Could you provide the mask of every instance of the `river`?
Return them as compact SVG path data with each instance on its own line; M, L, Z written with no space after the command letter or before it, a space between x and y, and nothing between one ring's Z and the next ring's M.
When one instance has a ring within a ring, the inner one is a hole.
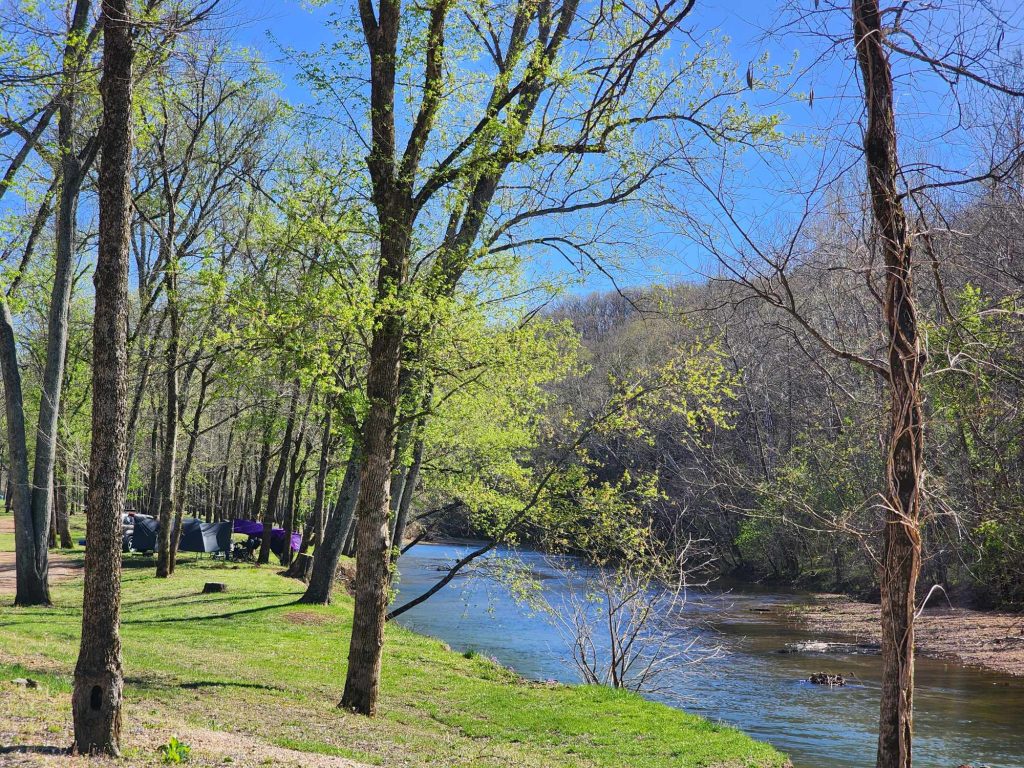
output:
M879 657L865 654L828 655L778 652L790 643L831 638L811 635L770 612L756 610L801 600L800 595L745 589L710 591L687 605L685 629L697 633L704 646L722 646L723 655L697 665L680 664L668 673L672 694L666 702L739 728L789 754L797 768L860 768L873 765L878 711ZM955 768L963 764L996 768L1024 768L1024 679L989 673L931 659L918 658L915 700L915 765L919 768ZM569 654L561 635L544 617L519 604L486 563L469 575L461 576L423 604L401 616L398 622L419 632L438 637L458 651L474 650L490 656L528 678L577 682L579 677L567 662ZM398 604L428 588L454 560L469 550L463 546L417 545L401 558ZM489 558L520 558L555 595L573 586L540 553L497 550ZM809 674L821 671L842 674L858 683L830 689L805 682Z

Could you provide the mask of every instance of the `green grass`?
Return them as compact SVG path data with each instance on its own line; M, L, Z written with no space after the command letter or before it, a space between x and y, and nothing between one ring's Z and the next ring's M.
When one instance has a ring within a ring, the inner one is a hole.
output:
M437 641L391 625L387 630L379 717L371 719L345 713L336 707L343 686L352 601L342 594L330 608L295 605L303 585L263 568L206 563L181 565L172 580L155 580L148 562L132 558L124 571L122 632L126 681L126 722L180 718L186 725L245 734L271 744L313 754L342 756L377 766L569 766L646 768L704 766L782 766L785 757L739 732L634 695L603 688L530 683L481 656L464 657ZM40 689L51 701L22 716L22 731L45 711L66 707L79 636L81 585L72 582L54 588L55 608L13 609L6 598L0 613L0 681L28 675L45 683ZM227 594L201 595L202 583L211 579L228 583ZM65 718L38 726L52 731L67 727ZM6 714L0 691L0 722Z

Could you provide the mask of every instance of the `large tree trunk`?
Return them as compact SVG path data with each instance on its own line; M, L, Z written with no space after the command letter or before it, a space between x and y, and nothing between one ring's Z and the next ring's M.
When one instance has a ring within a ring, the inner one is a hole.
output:
M130 203L129 182L132 147L132 67L134 52L128 0L103 0L103 56L101 90L103 105L102 156L98 182L99 204L99 240L94 285L92 447L90 460L88 518L81 642L75 673L72 701L75 747L80 754L119 754L123 684L119 630L122 510L125 504L124 467L127 454L127 346Z
M321 542L314 551L313 563L306 591L299 602L314 604L329 604L339 560L349 536L359 492L362 461L362 454L358 437L353 443L338 498L334 509L329 516Z
M345 689L339 707L370 716L376 715L387 603L390 583L390 488L395 445L395 427L399 401L399 382L403 336L403 322L395 310L388 310L375 331L371 347L367 386L368 399L371 404L363 428L363 461L357 507L357 562L355 584L355 606ZM379 282L401 284L404 280L404 253L383 258L382 273L388 263L398 259L403 260L403 269L398 281L393 275L382 274Z
M912 764L915 594L921 563L920 513L924 444L921 374L925 359L918 330L913 296L910 237L898 185L899 168L891 70L885 49L877 0L853 0L854 39L863 80L868 125L863 139L875 228L881 244L886 270L885 318L889 337L889 371L891 402L891 419L887 461L886 513L883 561L880 575L882 638L882 683L877 768L909 768Z

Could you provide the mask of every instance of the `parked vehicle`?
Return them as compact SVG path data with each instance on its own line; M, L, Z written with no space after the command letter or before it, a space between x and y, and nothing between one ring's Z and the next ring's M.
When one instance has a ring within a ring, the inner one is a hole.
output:
M135 511L126 511L122 516L122 551L126 553L134 551L134 530L136 519L153 519L152 516L134 512Z

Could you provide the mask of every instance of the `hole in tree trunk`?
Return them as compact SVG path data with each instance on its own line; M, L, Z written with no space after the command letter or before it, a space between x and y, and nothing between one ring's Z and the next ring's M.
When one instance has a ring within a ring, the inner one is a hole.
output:
M102 707L102 698L103 692L101 686L94 686L91 691L90 700L90 705L93 710L100 710Z

